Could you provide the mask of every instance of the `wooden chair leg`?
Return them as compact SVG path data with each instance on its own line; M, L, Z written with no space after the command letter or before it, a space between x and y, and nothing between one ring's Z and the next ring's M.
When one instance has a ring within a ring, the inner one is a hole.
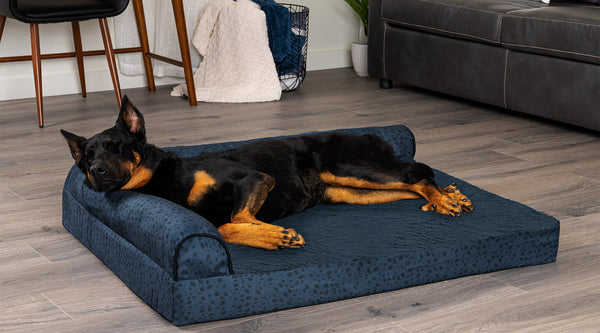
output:
M5 24L6 18L5 16L0 15L0 40L1 40Z
M120 86L116 64L115 56L110 35L106 18L100 18L99 20L101 32L105 49L105 53L107 58L109 70L111 75L112 80L117 101L119 108L121 107L122 96Z
M151 59L148 55L150 51L149 48L148 38L146 24L144 10L142 0L133 0L134 9L137 27L141 46L143 50L142 56L147 80L148 87L149 91L156 91L155 83L152 66Z
M87 96L86 89L85 76L83 56L81 37L79 22L74 22L70 23L72 24L72 28L74 44L77 64L80 82L82 96L85 97Z
M41 57L39 37L39 28L38 24L30 24L31 42L31 48L32 56L33 72L35 87L37 105L38 117L38 123L40 128L44 127L43 110L42 83L41 61Z
M189 101L190 105L197 105L195 86L193 78L193 71L192 67L186 27L184 11L182 0L172 0L173 9L175 18L176 26L180 48L188 94Z

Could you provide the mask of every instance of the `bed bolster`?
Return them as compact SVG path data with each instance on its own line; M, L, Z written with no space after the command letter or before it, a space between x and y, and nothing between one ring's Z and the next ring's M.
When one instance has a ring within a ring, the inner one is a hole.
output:
M199 278L232 274L231 261L225 242L215 226L199 215L181 206L161 198L131 191L122 191L103 193L91 191L84 183L84 176L75 165L67 176L63 193L63 221L71 221L73 218L65 218L64 214L69 214L71 210L83 209L99 220L104 222L108 228L134 246L158 265L174 280ZM71 233L86 233L85 223L71 223L67 227Z

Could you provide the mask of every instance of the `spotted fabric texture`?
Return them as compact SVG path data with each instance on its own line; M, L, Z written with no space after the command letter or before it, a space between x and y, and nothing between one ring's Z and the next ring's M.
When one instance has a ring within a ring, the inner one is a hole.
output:
M178 277L193 278L224 274L230 272L230 264L225 243L216 228L200 216L189 210L164 199L131 191L123 191L100 193L90 190L83 182L85 177L75 166L68 176L63 192L70 194L91 215L101 221L115 233L133 245L152 260L174 279ZM63 225L65 212L63 208Z
M320 205L300 214L282 219L274 223L296 229L307 241L305 248L279 251L266 251L224 243L216 228L195 213L162 199L129 191L122 191L106 194L93 192L83 185L83 175L75 166L68 175L63 193L63 225L98 257L142 299L165 318L178 325L232 318L361 296L464 276L523 266L547 263L556 260L560 223L555 219L521 204L500 197L439 171L435 171L438 184L444 186L454 182L475 203L475 212L454 218L420 210L423 200L410 200L367 206L339 205ZM347 132L377 134L392 144L399 159L410 160L414 157L414 137L405 126L384 127L342 130ZM179 155L192 156L202 152L232 148L245 142L170 148Z

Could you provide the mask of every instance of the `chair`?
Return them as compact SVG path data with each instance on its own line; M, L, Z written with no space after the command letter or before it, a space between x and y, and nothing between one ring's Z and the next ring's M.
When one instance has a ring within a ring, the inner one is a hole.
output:
M86 96L85 78L83 60L83 56L100 55L106 55L114 89L119 107L121 102L121 92L114 53L141 52L146 55L149 51L146 27L141 0L134 0L136 15L136 20L140 37L140 47L128 48L117 50L113 49L106 18L120 14L127 6L130 0L0 0L0 42L7 17L15 19L30 24L31 44L32 56L22 56L0 57L0 62L6 62L32 60L38 113L38 121L40 129L44 126L42 93L42 83L41 60L72 57L76 58L78 67L82 96ZM40 53L39 30L39 24L54 23L71 21L75 48L75 52L44 54ZM104 45L104 50L92 51L83 51L80 34L79 21L98 18ZM154 91L155 87L150 58L143 56L149 91Z

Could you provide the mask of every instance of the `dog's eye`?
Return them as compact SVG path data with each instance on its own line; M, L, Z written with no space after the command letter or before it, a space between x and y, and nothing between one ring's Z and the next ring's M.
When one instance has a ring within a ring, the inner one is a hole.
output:
M104 146L104 149L114 154L119 153L120 147L120 146L119 142L113 141L109 139L107 139L104 143L103 148Z
M104 142L103 146L104 146L105 149L109 149L110 147L114 146L114 142L110 139L108 137Z
M89 149L89 148L85 150L85 157L89 159L94 157L95 153L96 152L92 149Z

